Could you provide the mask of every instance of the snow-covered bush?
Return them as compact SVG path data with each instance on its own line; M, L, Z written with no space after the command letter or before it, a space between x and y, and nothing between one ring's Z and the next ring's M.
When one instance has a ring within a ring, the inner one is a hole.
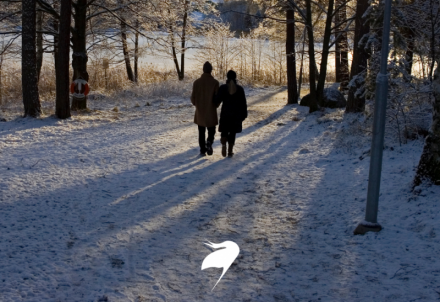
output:
M389 95L387 111L387 125L389 134L394 137L398 138L400 144L405 143L409 140L427 136L432 118L432 90L431 83L405 74L404 62L400 61L394 61L390 63Z

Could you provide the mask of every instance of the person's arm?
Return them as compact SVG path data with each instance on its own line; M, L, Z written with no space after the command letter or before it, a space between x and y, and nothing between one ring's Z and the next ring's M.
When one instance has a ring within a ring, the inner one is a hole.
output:
M217 86L217 91L215 97L215 102L214 100L216 107L217 108L218 108L222 102L223 100L222 89L219 89Z
M193 86L191 97L191 102L194 106L196 105L195 100L195 92L194 94L195 90L195 85L196 81L195 83L194 81Z
M243 116L242 121L244 121L248 116L247 107L247 103L243 87L241 90L242 90L242 118Z
M214 88L214 92L213 101L216 106L217 109L220 106L221 102L221 98L219 96L220 91L219 90L219 83L217 80Z

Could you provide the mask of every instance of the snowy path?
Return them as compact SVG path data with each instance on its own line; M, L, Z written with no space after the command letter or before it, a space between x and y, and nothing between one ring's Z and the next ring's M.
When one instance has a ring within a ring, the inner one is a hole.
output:
M108 301L183 301L432 301L440 297L439 224L438 188L423 188L417 197L407 192L423 143L417 142L385 152L384 176L379 218L385 229L380 233L354 237L351 232L363 217L369 159L359 160L359 154L349 154L334 146L340 142L338 130L345 124L342 112L332 111L321 118L321 113L307 115L308 108L285 106L284 90L250 90L249 115L242 133L238 135L234 158L221 158L218 133L213 157L198 157L197 128L192 122L194 110L188 100L174 99L152 102L152 106L134 107L135 101L117 113L109 111L115 105L97 101L89 106L100 110L65 121L48 118L37 120L20 119L0 124L0 301ZM236 242L241 250L237 259L215 289L211 290L221 273L221 269L200 270L202 261L211 252L202 244L207 240L218 243L228 240Z

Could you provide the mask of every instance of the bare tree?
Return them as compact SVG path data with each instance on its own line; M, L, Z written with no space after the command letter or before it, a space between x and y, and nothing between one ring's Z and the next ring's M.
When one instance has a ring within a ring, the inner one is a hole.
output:
M61 0L60 22L59 27L58 43L56 77L56 114L59 118L64 119L70 117L69 82L69 70L70 38L71 10L71 0Z
M73 80L80 78L86 81L90 80L87 69L88 55L90 48L96 46L102 39L87 45L87 36L93 33L89 27L96 18L100 20L96 23L101 24L103 39L114 39L105 33L106 28L112 28L112 24L122 24L122 32L129 28L140 34L140 32L117 14L118 11L128 9L132 12L132 19L135 20L140 16L133 8L134 5L141 5L140 1L128 1L123 3L119 1L107 0L77 0L72 2L72 14L74 22L71 28L71 43L73 52L72 55ZM54 41L58 40L58 32L57 25L60 18L57 7L57 2L51 4L43 0L37 0L41 10L50 15L55 19L53 23L55 26L49 34L54 35ZM87 109L87 98L79 98L73 97L71 109L76 110ZM125 50L129 49L126 46ZM132 76L133 81L135 76Z
M135 77L133 73L133 70L131 66L130 55L128 47L127 38L127 26L126 19L124 15L125 11L121 9L120 18L120 24L121 38L123 54L127 73L127 77L131 82L135 82ZM122 6L123 4L123 0L119 0L120 5Z
M363 112L365 108L365 97L363 89L365 82L367 66L367 62L369 55L368 51L365 49L365 45L361 43L362 38L369 33L369 23L363 17L369 5L368 0L357 0L355 19L355 29L353 53L353 58L351 67L349 91L346 109L346 113L353 112Z
M318 79L317 90L317 97L319 105L322 106L324 97L324 90L327 72L328 58L330 50L331 27L332 25L334 5L334 0L328 0L328 6L327 10L323 41L323 46L322 50L320 70Z
M293 104L298 103L296 68L295 42L295 16L293 8L288 7L286 11L286 45L287 67L288 97L287 104Z
M310 113L314 112L318 110L318 103L316 85L316 76L315 69L316 63L315 59L314 38L312 20L312 13L311 0L306 0L306 26L308 35L308 41L309 63L309 74L310 96L310 104L309 111Z
M38 117L41 113L41 107L39 95L37 70L36 53L36 0L23 0L22 3L22 80L23 92L24 116Z
M336 0L335 5L335 38L336 36L335 45L335 70L336 82L341 83L340 90L344 91L347 89L349 78L349 71L348 48L348 38L347 31L345 28L347 21L347 5L346 0Z
M136 27L137 31L135 33L135 39L134 44L135 48L134 53L134 80L137 84L139 80L138 70L139 52L139 33L140 25L138 19L136 22Z
M151 0L149 8L150 14L149 18L150 22L150 30L157 33L155 38L156 46L155 50L159 52L172 60L179 80L183 80L185 76L185 60L187 50L191 47L198 48L198 41L194 38L199 32L203 32L206 27L210 27L211 20L208 18L198 20L195 16L196 13L201 13L215 15L216 10L212 2L204 0L196 0L192 1L186 0L175 0L163 1Z

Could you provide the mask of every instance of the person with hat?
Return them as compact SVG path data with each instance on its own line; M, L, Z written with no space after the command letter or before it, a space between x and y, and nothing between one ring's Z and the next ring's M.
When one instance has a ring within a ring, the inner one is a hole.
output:
M237 84L237 74L231 69L227 74L227 79L226 84L220 86L216 100L216 105L219 106L223 102L220 115L219 132L221 132L222 156L226 158L226 150L228 147L228 157L233 157L233 147L235 143L236 133L242 133L242 122L248 117L247 108L247 104L245 94L243 87Z
M219 105L216 105L215 98L219 88L219 82L211 75L212 69L212 65L207 61L203 66L203 73L201 77L194 82L191 98L191 102L196 108L194 119L194 123L198 125L199 138L200 154L203 156L207 154L212 156L213 150L212 146L214 142L214 138L216 131L216 127L218 123L217 109ZM205 142L206 130L208 130L208 136Z

